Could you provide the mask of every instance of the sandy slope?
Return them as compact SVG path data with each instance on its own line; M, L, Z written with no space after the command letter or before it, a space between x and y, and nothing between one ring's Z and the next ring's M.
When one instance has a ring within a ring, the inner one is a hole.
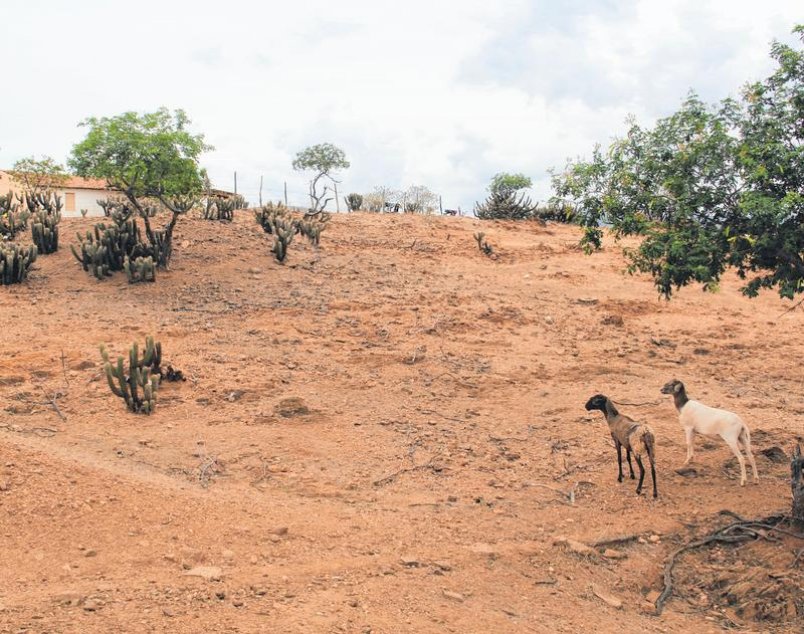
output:
M649 280L625 275L618 246L588 258L576 249L576 228L487 222L483 227L500 257L494 261L480 254L471 235L481 225L469 219L354 214L334 218L317 251L297 240L284 267L271 260L267 238L247 212L230 226L189 218L180 223L173 268L154 284L129 286L121 274L100 283L79 269L67 246L90 221L64 220L61 252L40 259L26 286L0 288L0 404L0 632L574 632L715 632L734 622L755 630L799 631L804 621L803 562L790 566L802 542L710 549L684 558L677 595L660 618L644 613L645 594L657 588L664 559L677 545L728 520L716 514L723 508L753 518L789 508L788 466L758 453L776 445L787 451L804 429L803 312L782 314L787 305L771 293L749 301L730 277L715 296L686 288L670 303L659 300ZM697 478L675 474L684 457L683 438L671 402L657 390L673 376L685 381L692 396L739 411L752 426L762 481L741 490L734 461L721 442L698 441ZM153 417L129 415L102 380L97 346L103 342L117 353L149 333L161 340L167 359L191 377L186 383L163 385ZM636 498L634 482L616 483L616 459L601 416L586 414L583 402L598 390L638 405L621 409L651 423L657 433L660 499ZM555 541L562 536L587 542L629 533L642 538L616 547L623 559L575 553ZM196 566L219 567L222 579L209 581L184 574ZM621 611L599 600L594 590L623 600ZM55 392L64 421L43 401ZM722 588L747 583L732 600ZM573 505L560 492L576 491Z

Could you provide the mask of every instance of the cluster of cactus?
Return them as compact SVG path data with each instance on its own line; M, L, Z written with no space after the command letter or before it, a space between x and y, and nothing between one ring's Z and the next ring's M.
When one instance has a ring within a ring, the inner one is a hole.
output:
M290 217L290 213L287 207L286 208L281 201L275 204L270 202L255 210L255 219L262 227L265 232L269 234L276 234L276 223L280 220L285 221Z
M238 206L243 201L241 196L237 197L209 196L202 213L203 218L207 220L226 221L232 221L234 217L234 213L235 209L243 208Z
M124 269L127 275L129 283L148 282L155 282L156 276L156 270L153 258L149 256L145 257L138 257L133 260L126 255L124 263Z
M230 199L234 202L235 209L248 209L248 203L242 195L236 194Z
M20 209L20 204L25 199L18 195L17 196L18 203L14 203L14 194L10 192L4 196L0 196L0 236L2 239L13 240L18 233L27 229L28 221L31 214L25 206Z
M107 351L104 345L99 346L108 383L111 390L116 396L123 398L129 410L136 413L150 414L154 411L161 374L161 344L155 343L153 337L147 337L145 350L142 356L139 355L138 345L135 341L129 351L129 364L128 373L125 372L123 356L119 356L115 365L111 362Z
M485 255L490 256L493 254L493 249L489 243L484 240L485 234L484 232L479 232L474 234L474 237L477 242L479 250L485 254Z
M110 217L117 223L128 219L137 215L137 211L129 201L121 197L112 197L104 199L99 199L95 202L103 209L105 217ZM156 205L147 205L142 208L143 213L149 217L154 217L159 209Z
M350 193L344 198L347 208L350 212L354 211L358 211L362 208L363 202L363 196L359 194L355 193Z
M58 248L59 230L58 225L61 219L61 215L59 211L55 210L51 212L45 210L41 210L34 213L33 220L31 227L32 233L32 239L40 254L50 254L56 252Z
M109 226L103 223L97 223L92 231L87 231L85 235L77 234L80 245L80 254L75 245L71 245L72 253L81 264L85 271L90 271L99 279L103 279L116 271L124 270L126 258L135 259L152 255L153 249L142 241L140 231L135 218L131 218L117 210L112 216L115 223Z
M24 202L28 210L32 215L42 210L48 214L60 214L63 207L62 198L54 193L49 191L41 192L29 192L17 196L18 201L22 204Z
M318 219L307 219L295 222L298 232L309 239L311 244L318 246L320 241L320 234L325 229L330 218L329 214L324 214Z
M29 268L35 262L38 253L36 247L32 245L24 247L14 244L0 244L0 284L5 285L20 283L26 279Z

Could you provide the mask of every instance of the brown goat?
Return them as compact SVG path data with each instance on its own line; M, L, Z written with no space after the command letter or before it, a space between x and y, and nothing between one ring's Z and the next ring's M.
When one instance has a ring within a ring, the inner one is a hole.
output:
M635 478L634 472L631 461L631 454L633 453L640 471L640 475L636 493L641 495L645 473L645 469L642 462L642 456L647 455L650 464L653 487L653 498L658 497L655 468L655 437L653 431L648 425L639 423L627 416L620 414L610 399L604 395L598 394L588 400L585 407L587 411L598 410L604 413L613 440L617 450L619 472L618 477L618 482L622 482L623 478L622 459L622 448L625 447L627 460L631 478Z

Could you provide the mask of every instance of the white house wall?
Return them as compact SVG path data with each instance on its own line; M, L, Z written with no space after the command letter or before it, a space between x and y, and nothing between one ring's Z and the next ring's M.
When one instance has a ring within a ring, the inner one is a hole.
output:
M60 189L59 193L65 206L62 210L62 217L81 217L81 209L87 209L87 217L100 217L104 216L103 209L97 204L97 200L102 200L110 196L119 195L119 193L108 191L92 189ZM75 211L66 211L66 193L75 193Z

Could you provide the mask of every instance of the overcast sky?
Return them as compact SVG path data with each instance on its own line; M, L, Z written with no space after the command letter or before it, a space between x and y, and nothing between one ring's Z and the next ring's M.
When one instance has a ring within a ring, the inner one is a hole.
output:
M736 94L746 81L764 77L770 69L769 44L775 38L791 42L790 29L804 18L803 0L459 0L302 0L288 1L200 0L0 0L0 39L2 103L0 110L0 169L27 155L50 155L63 162L83 134L77 123L85 117L182 107L216 149L203 158L217 187L232 189L232 172L238 171L238 189L255 204L261 174L265 178L264 198L278 198L286 179L292 203L304 204L305 180L290 169L294 153L309 144L330 141L344 149L353 167L344 173L340 192L365 192L380 184L400 188L419 183L443 195L444 207L470 209L497 171L521 171L533 178L535 199L549 196L549 167L562 167L566 158L588 154L592 146L624 131L626 114L633 113L644 124L673 111L691 87L709 101Z

